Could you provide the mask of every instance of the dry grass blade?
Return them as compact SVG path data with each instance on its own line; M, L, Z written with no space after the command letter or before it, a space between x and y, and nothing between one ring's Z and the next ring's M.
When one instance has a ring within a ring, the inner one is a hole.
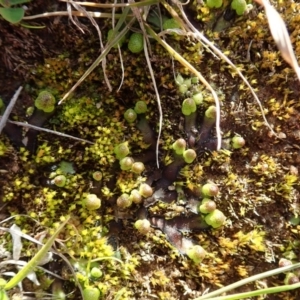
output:
M83 14L89 19L92 24L96 29L98 34L101 52L103 51L104 45L103 47L102 36L101 31L97 23L93 17L89 14L88 13L85 8L71 0L70 1L70 2L74 7L75 9ZM102 61L102 67L105 81L110 91L112 91L112 88L109 80L106 74L106 57L104 57ZM72 17L72 15L69 16Z
M75 91L75 90L89 75L99 64L106 56L109 52L112 47L119 42L122 37L127 33L136 19L135 17L132 17L130 21L125 28L124 28L109 42L106 45L103 49L101 54L99 56L88 69L81 77L76 83L63 97L59 102L59 105L66 99L71 95L71 93ZM125 8L121 17L115 29L115 33L116 32L118 31L128 15L129 8Z
M29 16L25 16L22 20L31 20L41 18L51 17L62 16L68 16L70 15L68 11L57 11L55 12L48 12L46 13ZM92 12L86 11L88 12L86 13L94 18L111 18L112 16L112 14L110 13ZM81 12L77 11L72 11L70 12L72 16L82 17L86 17L86 15ZM120 18L121 16L121 14L116 14L115 17Z
M66 134L48 129L39 127L37 126L22 122L7 120L8 123L10 123L27 128L31 128L32 129L49 133L68 138L82 142L88 143L90 144L94 144L93 142L83 139L79 138ZM1 115L0 118L0 122L1 122L3 118Z
M0 134L5 126L9 116L20 94L23 88L21 85L15 93L4 113L0 120Z
M269 25L271 33L277 46L280 51L282 56L286 61L295 71L300 82L300 69L296 58L293 49L289 35L285 24L283 20L279 14L275 9L269 2L268 0L254 0L263 5L265 10Z
M70 4L71 3L67 3L67 10L69 18L74 25L83 33L84 33L84 31L81 26L78 20L76 19L78 18L73 18L72 12L72 8Z
M161 135L162 130L163 116L161 102L159 92L157 87L155 78L151 63L149 56L147 45L145 43L145 35L144 38L144 46L145 44L144 51L147 63L151 77L155 91L156 97L157 102L159 111L159 127L157 139L156 144L156 158L157 168L159 168L159 143Z
M126 3L115 3L111 4L105 3L84 2L79 1L67 0L60 0L58 1L64 2L68 2L72 1L72 2L83 6L96 7L106 8L129 7L127 6L134 7L142 7L149 6L153 4L158 3L158 0L147 0L131 3L132 4Z

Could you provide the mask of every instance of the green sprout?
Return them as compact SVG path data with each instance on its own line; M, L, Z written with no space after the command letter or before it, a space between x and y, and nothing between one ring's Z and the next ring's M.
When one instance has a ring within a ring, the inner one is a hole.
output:
M196 152L194 152L196 151L192 149L188 149L184 151L183 154L184 161L189 164L193 162L197 156Z
M163 24L163 28L164 30L171 29L176 29L180 28L180 26L178 22L173 18L171 18L166 20L165 20Z
M222 0L207 0L206 3L209 8L220 8L222 6L223 2Z
M284 282L285 285L289 285L299 283L299 279L298 276L294 275L296 274L292 272L288 272L290 273L287 273L285 277Z
M128 44L128 49L133 53L140 53L144 48L143 34L139 33L133 33L130 37Z
M146 219L141 219L139 220L138 220L134 223L134 227L141 233L143 234L147 234L149 232L151 227L150 222Z
M119 161L121 170L127 171L131 169L134 162L133 158L129 157L125 157L123 158Z
M37 109L41 110L47 113L50 113L54 111L56 102L54 97L50 92L46 91L41 91L35 101L35 105Z
M141 100L142 101L138 101L135 105L134 110L137 114L141 114L146 113L147 109L147 105L146 102Z
M138 204L142 202L142 197L140 193L137 189L133 189L130 194L130 196L129 196L131 201L134 203Z
M235 149L239 149L243 147L245 145L245 141L243 137L238 136L234 136L231 140L232 147Z
M206 223L214 228L218 228L222 226L225 223L226 219L225 215L220 210L216 209L211 213L210 213L206 216L205 217L205 221Z
M109 42L120 33L116 32L114 35L114 30L112 29L110 29L107 34L107 41ZM125 41L126 37L124 36L119 40L118 44L114 45L113 48L118 48L118 46L121 47L122 47L122 46Z
M195 100L192 98L188 98L184 100L182 104L182 113L186 116L187 116L195 112L197 108L196 105Z
M86 287L83 291L83 300L99 300L101 295L100 290L98 288L92 287Z
M52 180L53 184L54 184L58 187L64 187L66 184L67 180L65 176L63 175L59 175L57 176Z
M208 183L203 185L201 191L203 195L208 197L212 197L217 195L219 191L219 189L217 185L213 183Z
M2 98L0 96L0 115L2 115L5 109L5 105Z
M244 0L233 0L231 4L231 8L235 10L238 15L243 15L244 13L247 9L247 2Z
M124 114L124 117L127 122L129 123L133 123L137 118L137 113L134 111L136 110L134 110L130 108L129 110L128 108Z
M193 101L194 100L196 104L197 105L201 105L203 102L203 96L201 92L199 92L195 94L192 96Z
M98 278L102 277L103 273L98 267L93 267L90 272L90 275L94 278Z
M184 139L180 138L181 139L177 139L172 145L172 147L176 154L181 155L182 155L186 148L186 141Z
M187 250L187 255L194 263L199 264L204 259L206 255L206 251L199 245L195 245L193 246Z
M98 195L92 194L88 194L83 200L81 204L89 210L95 210L100 208L101 206L101 200L96 196Z
M204 198L201 203L199 207L199 211L204 214L207 214L212 212L216 209L216 205L215 201L212 200L208 198Z
M93 172L92 176L95 181L101 181L103 176L102 172L100 171L97 171Z
M134 162L132 165L131 170L133 173L140 174L145 170L145 167L143 163L141 162Z
M128 146L128 142L123 142L125 143L122 143L118 145L114 148L114 152L116 155L117 159L121 160L122 158L126 157L129 153L130 152Z
M142 183L139 188L139 192L144 198L148 198L148 197L152 196L153 192L153 191L150 185L146 184L147 183Z
M124 193L122 195L118 197L117 202L117 206L122 209L124 209L130 207L132 203L131 199L128 194Z

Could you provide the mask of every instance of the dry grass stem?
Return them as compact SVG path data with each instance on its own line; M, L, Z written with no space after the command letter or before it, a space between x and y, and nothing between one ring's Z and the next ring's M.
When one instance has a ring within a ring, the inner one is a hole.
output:
M9 116L20 94L23 88L24 87L20 86L15 93L13 97L10 101L10 102L5 111L3 115L0 120L0 134L5 126Z

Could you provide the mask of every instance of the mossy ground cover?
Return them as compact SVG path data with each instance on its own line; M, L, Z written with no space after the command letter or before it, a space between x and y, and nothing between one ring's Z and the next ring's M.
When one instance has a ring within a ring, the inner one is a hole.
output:
M194 65L213 86L221 101L221 126L225 146L235 134L242 136L247 143L240 150L229 147L216 152L214 130L210 132L205 144L191 140L191 134L186 129L181 104L188 94L181 94L174 78L180 73L184 79L192 77L190 73L176 62L155 42L151 42L152 55L151 60L160 94L163 114L163 129L159 147L159 170L155 160L155 140L157 135L159 118L157 102L143 52L135 54L128 51L126 41L121 49L125 71L122 87L117 91L121 81L121 64L117 49L112 49L107 57L106 73L113 88L112 93L107 88L101 66L97 67L72 95L56 109L42 126L88 140L94 144L83 143L45 133L29 135L29 144L25 145L9 128L0 137L1 220L15 214L16 218L2 225L8 227L14 222L27 234L38 236L47 229L52 234L63 216L71 215L71 219L59 237L56 247L71 260L80 283L83 287L98 287L104 299L193 299L202 294L207 288L212 289L232 283L240 279L277 267L280 257L299 262L299 145L299 83L294 73L280 56L271 37L263 10L256 5L247 15L240 16L232 15L226 22L225 30L218 31L228 0L219 9L210 9L201 2L189 4L187 12L193 22L231 58L251 83L262 103L268 121L282 139L275 138L264 125L261 113L251 94L234 71L191 37L169 35L168 41L179 53ZM11 25L1 20L2 58L0 94L6 105L18 86L23 85L24 89L11 116L11 120L24 121L29 120L28 111L41 91L48 90L59 100L71 88L99 54L99 42L95 31L87 19L80 19L85 30L84 36L65 16L60 18L35 20L35 24L46 25L44 29L28 29ZM217 184L219 192L213 198L217 207L226 217L225 225L215 229L205 224L199 212L195 215L195 208L202 201L201 187L208 182ZM299 26L300 4L293 1L273 2L286 21L297 57L300 56ZM177 159L171 145L180 138L185 139L190 147L196 149L197 157L191 164L184 164L168 187L168 166ZM162 186L166 192L159 201L150 203L135 201L127 207L120 205L120 196L139 189L146 182L154 193ZM80 297L72 275L66 264L58 258L47 266L62 276L63 290L74 299ZM130 157L144 164L145 170L140 174L121 169L114 147L124 143L128 148ZM204 101L197 108L195 131L201 132L205 110L215 102L201 84L195 82L192 87L202 92ZM203 247L207 254L201 263L195 263L184 254L181 243L187 240ZM65 7L55 1L48 1L46 8L41 1L34 1L28 5L28 15ZM130 123L123 117L126 110L134 108L138 100L147 103L147 113L137 115L137 119ZM41 286L35 286L25 280L25 291L52 291L46 274L40 274ZM283 275L242 288L243 290L283 284ZM88 209L82 202L90 194L96 195L102 201L99 209ZM12 242L9 233L1 232L1 248L12 253ZM21 255L26 260L36 253L36 247L26 240ZM140 219L148 219L153 227L138 231L134 223ZM298 291L281 294L271 299L298 299ZM100 20L99 24L104 37L111 27L111 20ZM101 276L97 278L90 275L93 267L101 269ZM55 184L56 176L65 176L64 184Z

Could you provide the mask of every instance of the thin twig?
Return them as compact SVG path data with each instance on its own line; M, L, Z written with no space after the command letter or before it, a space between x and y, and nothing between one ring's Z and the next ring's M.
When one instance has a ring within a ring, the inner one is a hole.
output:
M0 134L5 126L9 116L20 94L23 88L24 87L20 86L13 96L13 97L10 101L10 102L5 111L2 117L1 116L0 125Z
M102 52L99 56L88 69L81 77L76 83L63 97L59 102L58 104L61 105L63 101L69 97L69 96L86 78L99 64L103 59L109 52L112 47L119 42L122 37L127 33L134 22L135 22L136 18L132 16L132 18L129 22L126 27L125 27L120 31L118 35L114 36L112 40L107 43ZM123 12L122 16L116 26L115 31L119 30L121 26L124 22L127 16L128 16L129 8L125 8Z
M27 128L31 128L32 129L49 133L64 137L79 141L88 143L90 144L94 144L93 142L83 139L79 138L66 134L48 129L39 127L37 126L22 122L14 121L7 119L7 122L13 124ZM0 116L0 121L1 123L4 116Z
M141 7L153 5L158 3L158 0L145 0L143 1L135 2L131 4L127 3L122 3L106 4L100 3L88 2L72 1L75 3L79 4L83 6L97 7L106 8L111 8L115 7L115 8L131 7ZM62 2L68 2L71 0L59 0Z
M159 168L159 143L161 135L162 130L163 114L162 110L160 97L156 83L154 74L150 60L148 50L147 45L145 42L145 35L144 37L144 50L145 56L149 70L153 84L156 96L157 103L159 112L159 129L156 144L156 158L157 168Z
M31 20L39 18L51 17L60 16L69 16L69 15L68 11L57 11L55 12L48 12L46 13L29 16L25 16L22 20ZM110 13L92 12L87 11L87 12L91 17L98 18L112 18L112 14ZM82 17L86 17L86 15L80 12L76 11L72 11L71 14L74 16ZM116 14L115 16L116 18L120 18L121 16L121 14Z
M266 16L267 17L271 33L276 44L281 53L282 56L285 60L294 70L297 75L299 82L300 80L300 68L298 64L297 59L294 53L290 38L285 24L279 13L276 10L270 3L268 0L264 0L260 1L254 0L263 5L265 10Z

